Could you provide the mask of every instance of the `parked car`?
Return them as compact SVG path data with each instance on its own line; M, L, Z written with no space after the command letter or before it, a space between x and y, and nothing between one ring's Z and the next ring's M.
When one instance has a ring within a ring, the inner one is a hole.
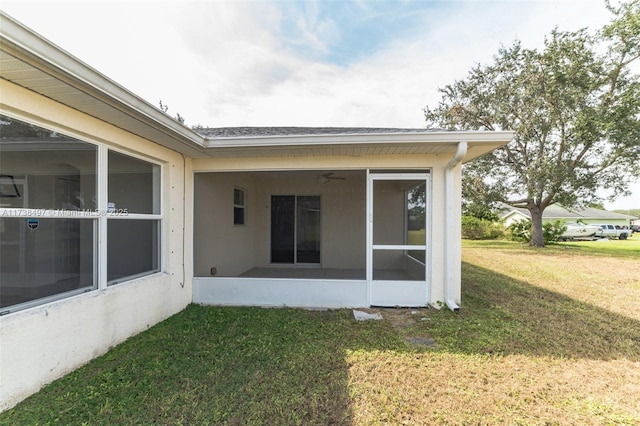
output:
M639 233L640 231L640 225L631 225L630 229L635 233Z
M626 228L619 228L614 225L608 224L602 224L598 225L600 229L596 231L595 236L602 238L617 238L621 240L625 240L632 235L633 230Z

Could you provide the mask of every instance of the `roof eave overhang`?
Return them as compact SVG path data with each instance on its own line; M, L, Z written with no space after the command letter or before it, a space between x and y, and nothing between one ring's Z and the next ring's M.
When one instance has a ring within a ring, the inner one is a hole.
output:
M47 75L52 80L72 87L79 92L89 96L102 105L125 114L136 121L136 126L99 116L95 117L139 136L187 155L202 156L204 137L178 122L97 71L11 18L0 11L0 49L10 55ZM55 100L55 96L43 90L38 90L27 86L23 87Z
M443 143L456 144L461 141L466 141L470 143L494 143L500 145L508 143L513 137L514 132L506 131L493 132L483 131L428 131L422 132L380 133L346 134L316 135L259 136L249 137L230 137L226 138L220 137L207 139L205 144L208 148L231 147L256 147L279 146L285 142L289 146L326 145L343 143L346 139L353 144L383 143L398 142L421 143Z
M238 156L249 155L260 151L285 149L290 150L307 150L311 148L315 150L331 149L337 147L345 147L362 148L389 145L440 147L442 153L454 153L459 142L467 141L469 148L462 162L468 162L495 149L505 145L513 139L513 132L505 131L495 132L473 131L427 131L421 132L377 133L355 134L309 135L265 136L239 137L219 137L206 139L205 144L207 153L211 156L221 153L235 152Z

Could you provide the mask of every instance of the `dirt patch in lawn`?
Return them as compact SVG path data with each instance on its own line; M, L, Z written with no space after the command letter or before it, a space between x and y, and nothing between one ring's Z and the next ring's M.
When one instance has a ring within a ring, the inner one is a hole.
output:
M408 308L386 308L380 310L384 319L388 321L408 343L415 346L433 349L437 349L437 342L433 337L424 332L424 328L418 328L421 323L431 320L430 315L434 313L435 309L419 308L412 309Z

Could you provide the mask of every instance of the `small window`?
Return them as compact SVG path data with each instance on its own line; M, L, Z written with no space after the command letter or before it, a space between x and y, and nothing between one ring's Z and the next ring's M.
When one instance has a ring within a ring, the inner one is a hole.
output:
M245 202L246 198L246 191L238 188L234 188L234 225L245 225L246 215L246 206Z

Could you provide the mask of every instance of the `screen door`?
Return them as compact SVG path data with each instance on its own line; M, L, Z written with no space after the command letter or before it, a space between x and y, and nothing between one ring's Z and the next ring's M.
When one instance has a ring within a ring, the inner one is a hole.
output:
M429 284L428 262L429 220L430 179L429 173L370 173L368 179L367 216L368 220L367 235L368 244L367 263L367 279L369 287L369 300L371 306L426 306L428 302Z

